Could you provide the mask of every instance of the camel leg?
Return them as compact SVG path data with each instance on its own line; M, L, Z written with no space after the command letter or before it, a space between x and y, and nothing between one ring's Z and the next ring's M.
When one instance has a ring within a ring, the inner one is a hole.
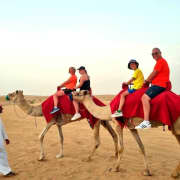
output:
M45 134L47 133L50 128L55 122L54 121L50 121L52 122L48 123L42 132L39 137L40 141L40 156L39 161L41 161L45 159L44 149L43 146L43 142Z
M99 132L100 126L100 119L99 122L98 120L94 126L93 133L94 141L94 145L93 149L89 155L86 161L90 161L96 150L99 146L100 144Z
M144 146L140 138L137 130L135 129L129 129L137 143L142 153L144 158L145 170L143 174L146 176L151 176L150 170L149 169L146 155Z
M64 139L62 129L63 128L59 125L57 125L60 138L60 143L61 145L59 154L56 155L56 158L62 158L64 156L63 153L63 145Z
M115 129L118 135L119 140L119 144L120 146L118 150L118 157L115 167L114 171L117 172L121 171L120 170L120 161L121 161L124 150L123 137L123 128L119 125L117 121L116 122L116 128Z
M172 173L171 176L174 178L176 178L180 176L180 161L178 165ZM176 138L179 144L180 144L180 135L173 134Z
M115 157L118 158L118 137L114 130L108 121L101 121L101 125L109 132L113 139L115 148Z

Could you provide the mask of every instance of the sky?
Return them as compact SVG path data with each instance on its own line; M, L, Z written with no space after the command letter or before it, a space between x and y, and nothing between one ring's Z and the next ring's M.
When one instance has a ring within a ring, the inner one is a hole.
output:
M70 66L78 67L82 65L85 66L91 78L91 84L94 94L117 94L121 89L122 82L127 82L131 77L133 72L127 69L127 65L130 59L135 59L139 62L141 71L143 71L145 78L152 72L155 62L151 55L152 48L157 47L161 49L163 57L168 61L171 71L171 79L173 87L173 91L180 94L180 26L179 20L180 18L180 0L153 0L149 1L139 0L93 0L89 1L81 0L70 0L66 1L58 0L33 0L29 1L19 0L0 0L0 96L16 90L24 90L24 94L31 95L50 95L56 91L56 87L69 77L68 70Z

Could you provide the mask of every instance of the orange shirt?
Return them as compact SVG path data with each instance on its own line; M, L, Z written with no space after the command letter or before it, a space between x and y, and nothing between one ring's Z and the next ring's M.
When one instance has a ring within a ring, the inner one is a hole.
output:
M158 73L152 81L152 84L155 85L166 88L167 86L167 82L169 82L170 71L169 68L167 61L165 59L161 58L162 59L157 60L156 64L154 68L154 70L158 71Z
M71 75L71 76L68 80L68 82L63 85L68 89L72 89L72 90L76 87L77 81L77 76L75 75Z

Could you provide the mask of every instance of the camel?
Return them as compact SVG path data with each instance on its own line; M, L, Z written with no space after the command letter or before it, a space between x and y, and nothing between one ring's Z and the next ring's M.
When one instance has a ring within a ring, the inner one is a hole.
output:
M46 126L43 130L39 137L40 141L40 156L38 160L41 161L45 159L45 155L43 145L43 140L46 134L53 124L57 126L60 138L60 143L61 145L59 154L56 155L56 158L61 158L64 156L63 153L63 146L64 138L62 130L62 126L68 124L72 122L76 122L77 121L82 120L82 118L75 121L71 121L72 115L68 114L60 114L59 116L51 120ZM34 117L43 116L42 110L42 106L41 105L35 106L30 105L26 100L24 97L23 92L18 90L18 91L8 94L8 99L18 106L27 114ZM99 134L100 124L109 132L113 139L115 148L115 157L119 156L118 155L118 139L117 135L111 126L109 122L103 120L101 121L99 120L95 123L93 131L94 142L95 142L92 150L87 159L87 161L91 160L92 157L97 149L100 145L100 141Z
M82 91L78 92L73 92L73 99L79 102L84 104L84 105L91 114L95 117L99 119L108 120L112 120L115 124L115 128L117 135L118 133L119 144L120 146L118 150L118 158L115 167L114 171L119 171L120 167L120 161L122 157L124 149L123 140L123 129L115 118L111 118L111 112L110 105L104 106L102 107L98 106L94 103L90 94L88 91ZM127 126L137 143L143 155L144 159L145 169L142 173L146 176L151 176L147 159L144 146L141 140L137 130L133 128L144 120L138 117L134 118L128 119ZM172 128L172 134L174 135L180 145L180 117L178 117ZM175 178L179 176L180 176L180 162L178 165L172 173L171 176ZM156 121L151 121L152 123L152 128L158 127L159 126L163 126L163 124ZM122 119L123 121L123 116Z

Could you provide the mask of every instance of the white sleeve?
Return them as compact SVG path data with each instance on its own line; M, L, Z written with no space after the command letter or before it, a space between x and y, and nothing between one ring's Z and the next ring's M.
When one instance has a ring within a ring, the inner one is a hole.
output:
M0 119L0 134L1 132L4 140L7 139L8 139L8 137L5 131L1 118Z

